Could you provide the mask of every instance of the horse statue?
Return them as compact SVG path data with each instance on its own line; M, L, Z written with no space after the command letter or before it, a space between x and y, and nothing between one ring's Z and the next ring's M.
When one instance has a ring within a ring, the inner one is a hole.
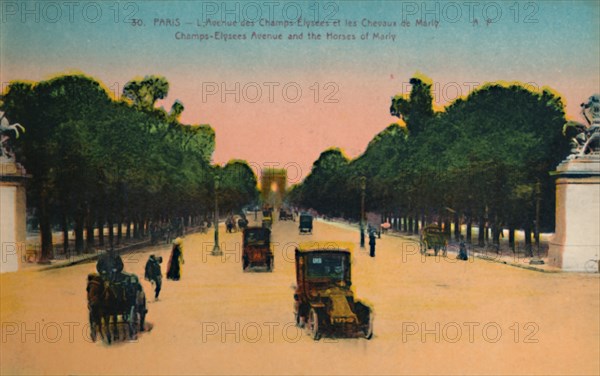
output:
M9 132L14 132L18 139L20 135L19 130L23 133L25 132L25 128L21 125L19 123L11 124L6 117L4 112L0 111L0 158L5 158L10 161L14 161L14 155L6 144L9 139Z
M590 96L587 102L581 104L581 112L583 116L588 124L587 127L583 124L574 121L570 121L563 127L563 134L569 133L571 138L571 154L568 159L574 159L589 154L600 154L600 94L595 94Z

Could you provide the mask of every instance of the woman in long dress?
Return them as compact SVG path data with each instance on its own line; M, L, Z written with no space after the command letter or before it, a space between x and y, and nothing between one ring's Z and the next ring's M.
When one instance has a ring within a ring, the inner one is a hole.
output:
M181 278L181 265L184 264L183 254L182 247L182 238L176 238L173 242L173 246L168 265L167 270L167 278L172 280L177 281Z

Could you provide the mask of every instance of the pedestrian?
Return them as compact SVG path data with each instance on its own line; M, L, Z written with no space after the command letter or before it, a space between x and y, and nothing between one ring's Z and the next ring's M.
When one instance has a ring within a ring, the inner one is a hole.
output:
M96 268L98 272L102 277L106 281L114 282L117 275L121 273L124 269L124 265L122 259L118 253L111 246L110 249L103 253L99 258L97 262Z
M177 281L181 278L181 267L184 263L182 244L182 239L178 237L173 242L173 246L168 265L167 270L167 278L172 280Z
M155 257L155 255L150 255L145 268L145 279L149 281L155 285L155 300L158 300L159 294L161 290L162 282L162 273L160 264L161 264L163 260L162 257Z
M464 238L461 234L460 238L459 249L459 253L457 257L457 259L462 260L468 260L468 255L465 240L464 242Z
M375 252L376 238L375 231L370 231L369 234L369 239L370 253L370 257L375 257Z

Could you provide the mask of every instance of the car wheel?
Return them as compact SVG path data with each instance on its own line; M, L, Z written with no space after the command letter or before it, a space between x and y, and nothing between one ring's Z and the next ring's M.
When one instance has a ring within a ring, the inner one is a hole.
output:
M316 341L320 339L321 335L319 331L319 318L317 313L315 309L311 308L309 312L306 328L307 328L308 335L314 340Z
M374 316L372 310L369 310L368 318L368 322L364 329L364 335L365 339L370 340L373 336L373 324Z

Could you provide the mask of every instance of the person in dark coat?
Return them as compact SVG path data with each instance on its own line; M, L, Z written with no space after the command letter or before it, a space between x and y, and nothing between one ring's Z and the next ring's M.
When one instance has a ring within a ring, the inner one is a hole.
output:
M457 259L462 260L468 260L468 254L465 241L464 242L464 238L461 234L459 246L459 253L457 257Z
M181 265L184 264L182 245L182 238L176 238L173 242L173 246L167 269L167 278L176 281L180 280L181 276Z
M370 253L370 257L375 257L375 253L376 237L375 231L370 231L369 234L369 239Z
M112 247L100 256L97 263L96 268L99 274L106 280L111 281L115 281L116 276L122 272L124 268L124 265L122 259L118 253Z
M154 257L156 256L151 254L146 264L145 271L145 279L151 282L155 285L155 300L158 300L159 292L160 294L162 283L162 273L160 264L162 263L162 257Z

